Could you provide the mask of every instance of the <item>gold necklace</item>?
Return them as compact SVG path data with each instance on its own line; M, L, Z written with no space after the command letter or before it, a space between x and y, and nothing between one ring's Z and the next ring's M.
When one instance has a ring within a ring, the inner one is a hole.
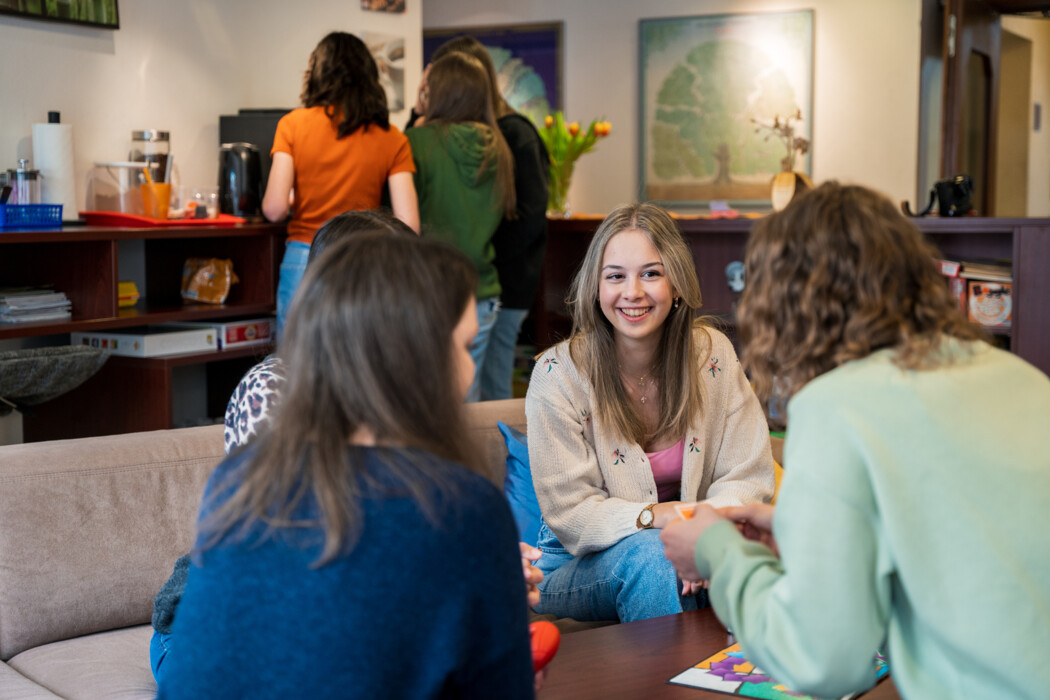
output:
M646 379L650 374L652 370L644 372L638 379L638 385L639 399L640 403L645 404L647 400L648 386L651 386L651 381L647 386ZM621 366L621 368L621 374L623 371Z

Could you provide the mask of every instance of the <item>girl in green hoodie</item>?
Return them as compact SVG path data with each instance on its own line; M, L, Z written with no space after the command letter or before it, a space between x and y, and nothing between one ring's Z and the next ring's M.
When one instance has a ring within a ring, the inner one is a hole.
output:
M504 217L514 218L516 210L512 155L493 115L488 76L477 58L453 52L434 62L426 79L425 124L406 131L416 164L415 183L419 204L422 235L450 243L468 256L478 270L479 280L476 292L479 329L472 352L476 367L475 378L467 397L468 401L478 400L480 376L490 331L499 310L500 283L494 263L493 235Z

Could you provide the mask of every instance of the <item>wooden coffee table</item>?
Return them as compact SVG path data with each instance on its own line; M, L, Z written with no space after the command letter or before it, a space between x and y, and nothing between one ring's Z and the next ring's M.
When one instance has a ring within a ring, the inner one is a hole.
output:
M539 700L584 700L588 698L643 698L650 700L669 698L691 700L727 698L725 694L665 683L668 679L730 644L725 629L710 608L634 622L586 630L563 635L558 653L551 663L546 681L538 696ZM862 696L866 700L900 700L890 677Z

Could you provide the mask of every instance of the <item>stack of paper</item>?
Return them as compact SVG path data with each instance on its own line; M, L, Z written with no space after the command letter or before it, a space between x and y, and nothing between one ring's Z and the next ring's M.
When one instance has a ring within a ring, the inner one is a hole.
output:
M49 289L31 288L0 288L0 323L13 323L69 320L71 316L71 303L64 293Z

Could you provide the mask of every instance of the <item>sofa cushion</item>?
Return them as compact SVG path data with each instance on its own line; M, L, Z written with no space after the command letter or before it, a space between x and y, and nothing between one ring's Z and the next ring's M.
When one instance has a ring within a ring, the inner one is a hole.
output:
M117 700L143 700L155 698L157 690L149 662L149 645L153 630L148 624L134 627L84 636L46 644L23 652L10 660L10 666L26 677L67 700L95 700L102 698Z
M526 431L525 400L520 398L504 400L470 403L466 404L466 421L470 438L478 450L481 457L490 470L490 477L497 486L502 488L505 476L507 449L497 425L500 421L522 432Z
M222 425L0 447L0 661L38 645L87 634L147 623L152 615L152 599L170 573L173 562L190 549L199 502L207 476L223 456Z
M3 662L0 662L0 698L7 700L61 700L58 696L30 680Z
M531 475L526 434L500 421L496 424L504 437L508 453L506 461L506 475L503 486L504 493L509 503L517 525L519 540L533 546L537 544L540 525L541 515Z

